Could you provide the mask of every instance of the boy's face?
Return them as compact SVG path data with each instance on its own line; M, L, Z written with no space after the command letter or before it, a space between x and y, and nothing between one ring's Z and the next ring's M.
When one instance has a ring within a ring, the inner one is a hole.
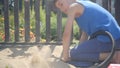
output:
M67 0L57 0L56 4L55 2L56 7L60 9L60 10L66 14L67 14L68 8L69 10L69 5Z

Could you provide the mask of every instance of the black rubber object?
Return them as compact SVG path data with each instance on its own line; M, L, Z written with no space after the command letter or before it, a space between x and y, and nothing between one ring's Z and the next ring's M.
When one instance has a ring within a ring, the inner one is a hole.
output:
M108 36L112 43L112 49L109 55L104 61L99 64L96 64L90 67L87 68L107 68L111 61L114 55L115 51L115 43L114 39L111 34L111 33L107 31L100 30L96 32L91 35L90 39L96 38L97 36L101 35Z

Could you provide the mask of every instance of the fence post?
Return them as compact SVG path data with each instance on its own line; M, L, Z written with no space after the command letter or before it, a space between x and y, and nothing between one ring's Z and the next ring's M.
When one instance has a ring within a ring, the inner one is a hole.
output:
M91 0L92 2L96 2L96 0Z
M115 0L115 17L120 27L120 0Z
M9 1L8 0L4 0L4 23L5 35L5 42L9 42L9 35L10 37L9 30L9 2L8 4Z
M30 0L26 0L24 1L25 13L25 42L29 42L30 40Z
M36 26L35 30L36 38L36 42L40 42L40 0L35 0L34 8L35 12L35 21L36 19L35 28Z
M50 2L51 4L50 0L47 0L46 3L46 42L50 42L51 40L51 34L50 27L50 23L51 19L50 21L51 13L51 7Z
M19 0L19 10L22 11L22 10L23 6L22 8L23 1L21 0Z
M20 1L16 0L14 2L14 22L15 30L14 34L15 36L15 42L18 42L19 40L19 10L18 12L19 8L19 2Z
M58 36L57 41L59 43L61 43L62 39L62 12L56 8L57 10L57 38Z
M108 0L108 11L111 12L111 11L112 6L111 8L112 4L111 6L112 1L111 3L112 0Z

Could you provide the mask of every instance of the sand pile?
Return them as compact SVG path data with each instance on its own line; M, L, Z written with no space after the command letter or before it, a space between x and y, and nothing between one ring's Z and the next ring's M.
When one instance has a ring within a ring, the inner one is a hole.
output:
M62 51L62 46L56 46L48 45L44 45L46 46L41 46L39 47L35 46L31 47L17 48L10 48L0 49L0 68L75 68L75 67L69 64L63 62L58 59L61 57Z

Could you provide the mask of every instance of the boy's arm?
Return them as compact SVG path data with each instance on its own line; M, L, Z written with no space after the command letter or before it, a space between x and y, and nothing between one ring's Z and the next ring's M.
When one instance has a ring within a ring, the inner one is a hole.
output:
M63 53L62 58L63 56L63 61L68 61L70 59L69 56L69 48L71 36L72 28L73 24L74 16L73 14L68 14L67 22L66 23L64 31L62 40L63 42ZM70 12L70 11L69 10L69 12Z
M68 17L67 20L64 31L62 41L63 39L63 54L62 58L63 56L63 61L69 61L70 57L69 52L69 48L71 36L72 28L74 19L76 16L76 14L77 16L79 12L79 15L81 15L82 8L81 7L83 6L78 5L74 6L74 4L72 8L71 6L69 10L68 11L68 15L67 13ZM78 9L81 9L81 10L78 11Z

